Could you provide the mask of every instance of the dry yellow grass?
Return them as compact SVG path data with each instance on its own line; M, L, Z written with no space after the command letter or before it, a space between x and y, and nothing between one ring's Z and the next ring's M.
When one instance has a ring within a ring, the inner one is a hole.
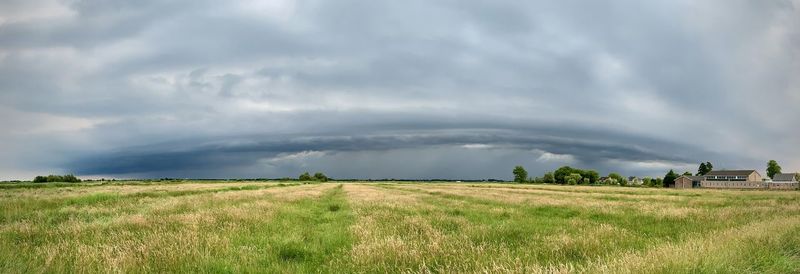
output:
M81 186L4 191L0 197L1 210L0 221L0 273L53 272L268 272L535 273L656 273L711 272L777 273L800 272L800 193L751 191L686 191L604 187L526 186L502 184L376 184L360 183L281 186L273 183L187 183L165 185Z

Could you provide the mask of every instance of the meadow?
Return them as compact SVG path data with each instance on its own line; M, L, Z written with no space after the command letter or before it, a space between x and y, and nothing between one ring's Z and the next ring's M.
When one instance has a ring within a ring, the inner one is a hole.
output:
M800 191L683 190L642 188L452 183L337 183L299 184L295 182L216 182L191 181L182 183L136 182L62 184L0 184L0 273L83 272L173 272L210 273L245 272L268 273L472 273L476 272L581 273L800 273Z

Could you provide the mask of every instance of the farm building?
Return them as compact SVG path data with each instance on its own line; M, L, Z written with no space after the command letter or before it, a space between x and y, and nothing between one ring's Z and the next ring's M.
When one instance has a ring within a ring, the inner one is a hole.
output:
M765 186L761 176L756 170L721 170L719 171L712 171L703 176L704 180L700 184L701 187L708 188L761 188Z
M800 184L797 179L798 178L797 173L780 173L774 175L773 182L768 184L770 189L796 189L800 187Z
M689 176L683 175L675 179L675 188L691 188L698 187L700 186L700 182L704 180L704 176Z
M788 183L794 182L798 182L797 179L797 173L780 173L774 175L773 182L790 182Z
M776 174L773 181L768 181L762 180L762 176L755 170L721 170L717 171L712 171L703 176L681 176L675 179L674 188L695 188L699 187L704 188L754 189L797 189L800 185L797 181L796 174L792 173L788 174Z

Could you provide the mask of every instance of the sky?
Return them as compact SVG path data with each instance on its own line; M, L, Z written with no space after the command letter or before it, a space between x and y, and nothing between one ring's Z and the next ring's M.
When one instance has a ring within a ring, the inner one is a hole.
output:
M431 0L386 1L364 0L231 1L173 0L152 1L6 0L0 2L0 180L31 179L34 175L73 173L85 178L262 178L295 177L302 172L323 172L332 178L475 179L511 179L513 166L523 165L533 177L563 165L638 176L661 176L669 170L696 172L698 162L713 161L715 169L758 169L763 175L767 160L776 159L786 172L800 169L800 0L507 1Z

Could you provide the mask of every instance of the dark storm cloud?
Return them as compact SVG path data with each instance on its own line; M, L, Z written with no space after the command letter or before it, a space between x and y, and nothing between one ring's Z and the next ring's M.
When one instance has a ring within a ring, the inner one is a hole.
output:
M594 133L586 130L542 129L528 131L510 130L429 130L422 134L343 136L282 136L278 138L269 136L248 136L224 138L224 141L199 141L187 144L183 142L172 142L139 147L131 147L91 156L72 162L69 169L82 174L132 174L169 171L180 172L197 169L223 169L251 165L259 161L278 158L282 155L313 152L332 154L347 152L380 152L392 150L407 150L432 149L444 147L516 150L559 155L568 155L576 160L575 164L594 166L609 160L640 161L657 161L673 163L685 163L691 161L690 155L694 156L706 152L676 144L651 140L642 140L635 136L607 136L597 135L591 140L567 137ZM669 148L678 154L658 152L658 148ZM645 148L631 143L648 144Z
M776 158L789 170L800 168L796 123L800 125L800 81L800 19L797 1L553 1L515 2L477 1L347 1L136 1L7 1L0 4L0 113L9 118L0 121L0 125L9 132L0 138L0 147L8 158L0 161L0 178L14 178L52 170L97 175L212 177L266 177L294 175L297 171L312 168L343 176L402 177L507 177L507 166L524 164L537 173L564 163L637 175L656 175L670 168L687 169L696 162L710 160L729 168L760 168L767 159Z

